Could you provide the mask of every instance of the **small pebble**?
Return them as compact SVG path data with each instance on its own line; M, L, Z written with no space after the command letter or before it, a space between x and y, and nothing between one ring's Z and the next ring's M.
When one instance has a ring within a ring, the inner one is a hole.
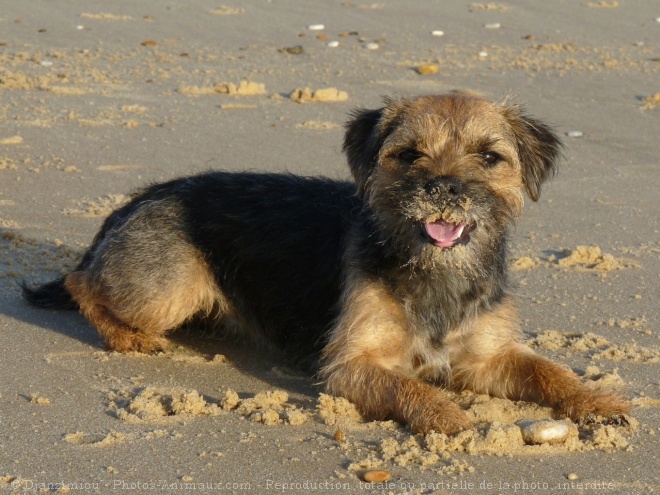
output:
M146 40L141 43L142 46L157 46L157 42L153 40Z
M41 61L40 64L41 65L45 67L49 67L53 65L53 62L51 61Z
M335 48L339 46L339 42L337 41L331 41L327 43L327 46L331 48Z
M342 442L346 440L346 436L344 431L340 429L337 429L334 435L334 440L338 442Z
M327 39L328 36L324 33L323 33L316 35L316 38L320 40L324 40Z
M83 30L84 28L84 26L82 25L77 25L76 28L78 30Z
M501 24L499 23L488 23L483 26L487 29L499 29L501 26Z
M303 46L299 45L295 45L297 46L287 47L280 50L281 52L286 53L293 55L297 55L301 54L305 51L304 50Z
M528 444L563 443L569 435L569 428L566 422L549 420L533 421L526 420L519 423L524 441Z
M435 30L431 32L432 36L436 36L441 37L439 36L444 36L444 31L440 30Z
M574 130L566 132L566 136L570 137L571 138L579 138L583 137L583 135L582 131Z
M326 27L322 24L311 24L313 25L309 25L308 28L310 30L324 30L325 28Z
M391 474L387 471L382 471L376 470L378 471L367 471L363 476L363 480L369 483L374 482L379 483L387 481L391 478Z
M480 51L478 55L482 58L486 58L488 55L489 54L485 51Z
M570 480L576 480L578 479L578 475L575 473L570 473L567 475L567 479Z
M424 64L417 67L416 70L420 75L426 75L435 74L439 72L439 68L438 65L434 64Z
M370 42L365 44L365 47L370 50L377 50L379 47L380 46L376 43L374 42Z
M660 23L660 17L656 17L658 18L655 18L655 21L659 23Z

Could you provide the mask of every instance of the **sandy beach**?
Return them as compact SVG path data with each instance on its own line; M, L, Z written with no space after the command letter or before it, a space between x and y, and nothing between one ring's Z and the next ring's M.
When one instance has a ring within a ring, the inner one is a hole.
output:
M660 492L660 309L660 160L660 5L652 1L444 2L389 0L377 3L268 0L222 3L206 0L61 2L0 0L0 493L198 493L551 494L647 494ZM210 169L285 172L345 179L350 176L341 149L344 122L355 107L378 108L384 96L462 92L498 101L510 97L553 126L566 144L558 175L546 185L539 203L528 201L511 246L511 267L527 342L538 352L576 371L591 386L619 389L635 406L622 424L569 424L569 438L560 444L529 445L521 436L520 421L552 419L551 409L468 393L454 396L477 426L455 437L416 434L393 422L363 422L350 402L325 395L313 378L288 366L281 356L194 329L175 334L168 350L154 355L106 353L95 330L77 313L33 309L21 299L19 282L45 282L72 268L106 216L143 185ZM370 470L387 471L389 481L366 483L363 475Z

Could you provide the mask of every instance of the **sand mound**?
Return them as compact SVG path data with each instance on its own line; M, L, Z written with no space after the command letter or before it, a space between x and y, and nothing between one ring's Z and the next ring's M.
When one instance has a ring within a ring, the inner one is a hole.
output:
M18 168L14 159L3 157L1 158L0 159L0 170L17 170Z
M244 8L233 7L225 5L222 5L217 8L209 10L209 13L216 15L236 15L241 14L245 12Z
M515 271L530 269L536 267L539 261L540 260L525 256L511 261L510 268Z
M300 425L306 422L312 414L297 407L297 406L288 402L289 398L288 394L281 390L264 391L257 394L253 397L241 400L235 390L229 389L225 394L222 404L223 410L233 410L238 414L254 422L262 423L269 426L279 424Z
M317 102L336 102L348 100L348 93L344 91L341 91L336 88L332 87L315 90L311 90L308 86L304 88L297 88L292 91L289 96L290 99L298 103Z
M660 92L647 96L643 98L643 102L644 104L641 108L645 110L648 109L652 109L659 105L660 105Z
M179 93L193 96L197 96L213 94L226 94L236 96L248 96L263 95L266 91L265 84L253 82L244 79L237 84L230 82L221 82L211 86L181 85L177 90Z
M216 416L222 413L222 409L216 404L209 404L197 391L180 388L165 388L147 387L133 392L111 393L110 399L117 416L120 420L131 423L148 422L156 422L176 416L197 416L201 415Z
M614 255L602 253L601 248L595 245L593 246L577 246L575 250L564 250L565 257L556 258L556 264L565 268L574 268L590 270L608 271L629 268L639 268L640 266L632 261L621 258L615 258Z
M660 362L660 350L656 348L648 348L633 342L622 344L616 344L609 342L606 338L591 332L583 333L564 333L553 330L548 330L537 335L527 343L533 347L537 347L555 351L563 349L571 350L587 354L591 359L596 360L604 359L616 361L631 361L639 363L655 363Z
M616 270L636 268L641 268L639 264L629 259L623 258L618 258L610 254L604 253L600 247L596 245L588 246L581 245L573 249L563 249L557 254L553 254L547 257L543 258L535 256L522 256L512 259L510 263L511 270L516 271L520 271L548 265L565 269L570 269L578 271L589 271L606 272Z
M335 397L321 393L317 402L317 413L320 419L327 425L334 425L343 420L358 422L362 422L363 420L355 405L346 399L341 397Z
M64 436L64 440L68 443L79 445L88 445L96 447L105 447L124 442L128 438L125 434L113 431L112 431L105 435L93 435L80 432L71 433Z

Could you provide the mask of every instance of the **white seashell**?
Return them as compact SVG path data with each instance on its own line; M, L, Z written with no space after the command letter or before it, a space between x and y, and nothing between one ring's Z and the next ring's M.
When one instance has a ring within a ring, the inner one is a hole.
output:
M331 41L327 43L327 46L331 48L334 48L339 46L339 42L337 41Z
M324 30L325 28L326 27L322 24L311 24L313 25L309 25L308 28L310 30L315 30L313 31L320 30Z
M566 132L566 136L570 137L571 138L579 138L583 137L583 135L582 131L577 130L574 130Z
M569 427L567 423L563 421L556 421L548 420L534 421L526 420L518 423L521 429L524 441L528 444L561 443L565 441L569 433Z
M370 42L365 44L365 47L370 50L377 50L379 47L380 46L376 43L374 42Z
M501 24L496 22L497 23L488 23L483 26L487 29L497 29L501 28Z
M432 36L436 36L441 37L439 36L444 36L444 31L440 30L435 30L431 32Z

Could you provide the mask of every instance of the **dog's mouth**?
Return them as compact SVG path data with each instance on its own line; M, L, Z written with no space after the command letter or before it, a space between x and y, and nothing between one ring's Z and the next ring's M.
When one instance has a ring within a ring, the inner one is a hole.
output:
M454 223L439 219L434 221L426 222L424 226L427 235L433 245L443 248L452 248L457 245L466 245L470 240L470 234L477 225L474 223L462 222Z

